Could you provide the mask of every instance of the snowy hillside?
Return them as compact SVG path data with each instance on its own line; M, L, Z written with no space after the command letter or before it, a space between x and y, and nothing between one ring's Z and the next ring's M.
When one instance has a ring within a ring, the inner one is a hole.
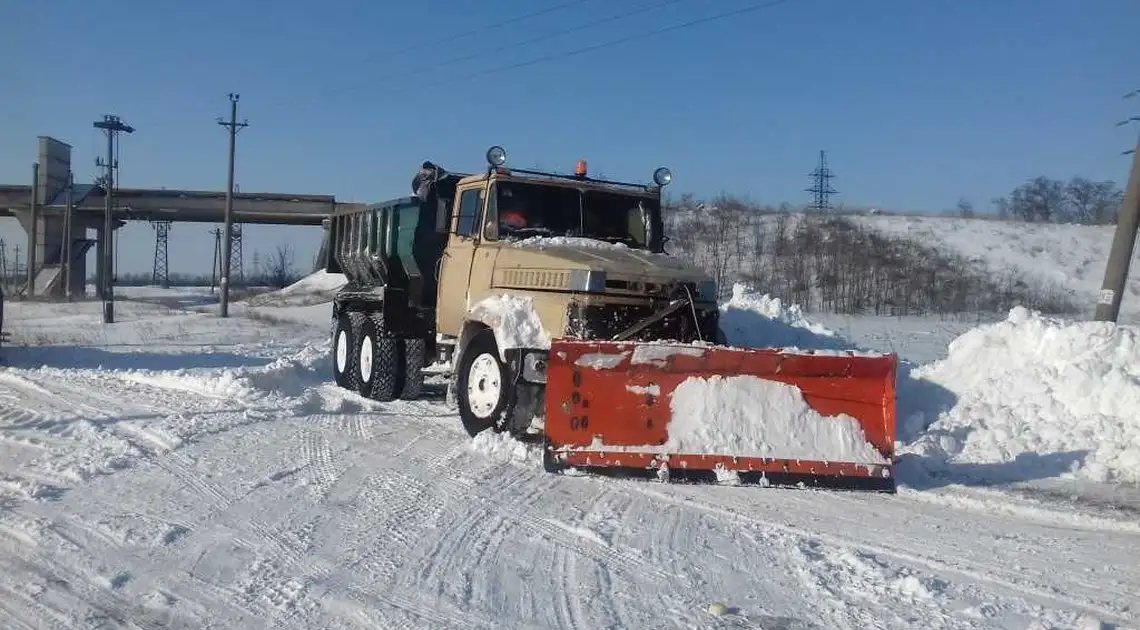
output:
M799 304L808 312L913 315L934 314L983 315L988 319L999 318L1019 304L1057 314L1091 316L1104 273L1113 234L1113 226L1037 224L976 219L847 214L824 217L795 214L760 214L745 205L673 213L671 217L671 251L697 262L726 288L742 278L782 299ZM1140 323L1140 255L1137 251L1120 321Z
M969 257L986 262L991 269L1015 268L1030 275L1065 286L1078 294L1085 307L1091 312L1102 284L1115 226L1093 226L1066 224L1040 224L973 219L877 215L856 217L857 221L886 234L901 235L950 248ZM1122 319L1140 322L1140 248L1137 248L1132 261L1127 291L1122 303Z
M1066 322L1015 309L1004 322L967 330L916 318L851 318L836 332L784 303L740 289L725 307L726 331L734 342L896 351L924 367L905 364L899 380L900 492L896 496L659 483L546 474L534 449L488 433L469 440L436 379L423 400L380 405L331 384L327 304L257 307L237 302L228 321L201 307L122 301L114 326L100 325L97 305L10 304L6 320L17 346L2 349L9 364L0 374L0 624L5 627L448 628L1119 628L1140 626L1139 491L1125 482L1140 478L1136 329ZM327 279L315 277L277 298L325 292Z

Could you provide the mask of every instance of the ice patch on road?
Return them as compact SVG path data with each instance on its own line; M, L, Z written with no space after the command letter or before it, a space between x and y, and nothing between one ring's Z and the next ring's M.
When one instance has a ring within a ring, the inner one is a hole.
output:
M1113 481L1140 483L1140 336L1136 328L1101 322L1075 322L1052 318L1018 307L1011 310L1006 320L970 330L951 342L947 358L915 370L911 376L952 391L957 401L947 409L920 407L921 401L911 401L922 414L909 422L927 424L925 431L899 451L924 458L928 466L953 466L967 476L1005 482L1071 475L1100 482Z
M731 454L736 456L877 464L889 463L875 447L867 442L859 422L846 414L827 418L808 406L798 388L782 383L745 375L727 377L715 376L708 378L691 377L682 382L671 394L672 418L669 425L669 438L665 445L671 453Z

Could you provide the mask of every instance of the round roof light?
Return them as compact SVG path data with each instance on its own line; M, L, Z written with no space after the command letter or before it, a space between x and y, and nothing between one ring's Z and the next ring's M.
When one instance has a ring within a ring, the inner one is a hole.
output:
M672 179L672 173L667 167L660 167L653 172L653 181L659 186L663 187L669 184Z
M486 161L493 167L501 167L506 161L506 151L500 146L495 145L488 149L486 153Z

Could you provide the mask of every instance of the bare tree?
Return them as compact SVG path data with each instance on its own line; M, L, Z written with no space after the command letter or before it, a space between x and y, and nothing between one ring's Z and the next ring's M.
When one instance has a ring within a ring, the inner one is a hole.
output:
M294 255L291 247L287 244L282 244L277 247L273 254L268 257L263 270L264 277L271 287L284 288L300 279L294 268Z
M1082 177L1073 177L1068 183L1065 189L1067 199L1072 208L1074 220L1086 224L1100 224L1113 223L1122 198L1123 192L1117 188L1113 181L1095 182Z

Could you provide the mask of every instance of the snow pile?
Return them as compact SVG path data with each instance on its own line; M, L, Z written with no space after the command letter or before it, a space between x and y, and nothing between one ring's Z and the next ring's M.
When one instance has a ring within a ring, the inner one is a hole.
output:
M840 350L848 349L849 344L834 332L805 318L799 305L785 306L781 300L752 290L745 284L735 282L731 298L720 306L720 326L730 345L740 347L773 347Z
M623 243L615 243L591 238L579 237L560 236L556 237L532 237L509 243L515 247L534 249L546 249L552 247L567 247L593 249L630 249Z
M678 453L732 454L737 456L879 464L888 463L875 447L868 443L857 420L847 415L824 417L806 404L799 389L787 384L746 375L728 377L714 376L709 378L689 377L672 392L670 405L672 413L666 450Z
M493 330L500 353L506 349L519 348L548 349L550 345L550 338L533 306L533 300L529 297L505 295L497 295L483 299L470 308L468 315L471 319L484 323Z
M124 380L216 398L220 397L250 402L272 395L290 397L301 395L309 386L324 379L329 359L327 349L317 346L308 346L295 353L282 357L263 367L253 368L244 367L217 369L182 369L166 371L140 370L128 370L121 373Z
M915 406L914 413L902 419L905 426L926 430L900 451L925 458L936 466L953 466L964 475L1004 481L1026 480L1069 474L1093 480L1140 483L1140 330L1101 322L1075 322L1053 319L1019 307L1012 309L1004 322L979 327L963 334L950 344L947 358L915 370L910 376L919 380L918 385L943 387L957 399L947 409L922 405L931 395L899 402Z
M301 306L331 301L339 289L345 285L347 280L343 274L335 273L329 273L322 269L282 289L251 297L245 302L251 306Z
M495 461L503 463L521 463L530 465L542 463L542 455L539 449L511 437L509 433L487 430L476 435L470 442L470 449Z

